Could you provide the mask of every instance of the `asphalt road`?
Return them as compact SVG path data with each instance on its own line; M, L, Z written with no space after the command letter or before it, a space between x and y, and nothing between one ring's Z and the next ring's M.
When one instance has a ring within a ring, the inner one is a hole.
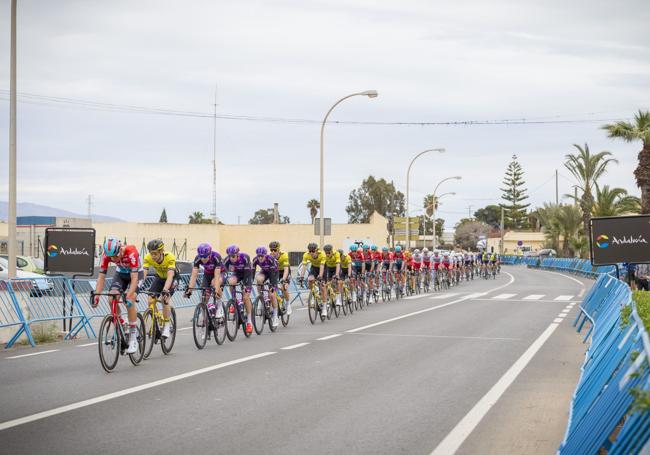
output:
M189 309L178 312L181 326L172 355L164 357L157 346L149 359L136 368L123 356L114 372L106 375L99 364L97 346L86 340L0 352L0 452L10 454L35 453L271 453L294 454L366 453L370 454L489 453L554 453L563 437L570 398L578 378L585 347L570 325L577 311L575 305L592 282L547 272L505 266L497 280L476 280L445 292L374 305L350 316L311 325L306 311L295 310L288 328L245 339L240 332L236 341L196 350L192 338Z

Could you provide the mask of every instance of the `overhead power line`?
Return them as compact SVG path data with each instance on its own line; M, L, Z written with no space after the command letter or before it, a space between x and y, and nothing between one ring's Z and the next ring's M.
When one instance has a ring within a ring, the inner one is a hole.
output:
M108 103L74 98L49 96L25 92L18 93L19 102L26 104L76 108L100 111L136 114L161 115L182 117L207 118L226 120L294 124L321 124L321 120L315 119L272 117L266 116L223 114L216 114L208 112L189 111L177 109L139 106L133 105ZM431 121L329 121L328 123L336 125L400 126L463 126L486 125L523 125L570 124L608 122L627 120L626 118L597 118L561 119L570 115L559 115L540 117L531 116L520 118L502 119ZM5 90L0 90L0 100L8 100L9 92ZM587 113L583 115L592 115L597 113Z

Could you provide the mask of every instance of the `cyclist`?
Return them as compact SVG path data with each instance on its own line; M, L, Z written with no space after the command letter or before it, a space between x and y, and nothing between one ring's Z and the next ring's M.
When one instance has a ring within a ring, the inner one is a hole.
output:
M303 255L302 263L303 267L300 279L302 281L304 278L308 262L311 265L308 277L308 280L310 288L314 285L314 280L317 278L322 296L324 296L321 311L322 316L327 316L326 293L325 285L322 282L324 274L324 270L326 257L324 253L319 249L316 243L310 242L307 247L307 251Z
M422 251L422 255L423 271L431 277L431 260L433 255L432 254L428 249L429 248L424 247Z
M228 276L228 284L234 286L241 282L244 287L243 300L247 315L247 321L245 327L246 333L251 334L253 329L252 322L252 307L251 296L252 274L251 261L248 254L241 252L237 245L231 245L226 249L227 257L224 262L224 267Z
M392 266L393 260L393 253L390 252L388 247L382 247L382 251L380 254L382 280L387 283L391 286L393 285L393 281L391 273Z
M334 251L331 244L326 244L323 248L326 257L325 264L325 283L332 281L335 277L338 281L337 285L338 289L338 292L335 305L341 306L341 296L343 293L343 281L338 279L340 277L341 261L340 253L338 251ZM325 299L327 299L327 295L325 295Z
M497 266L497 254L494 252L492 252L489 256L489 263L490 267L495 274L496 274Z
M352 273L353 281L359 283L362 289L364 285L362 277L365 272L365 262L363 252L359 250L358 245L354 243L349 246L350 251L349 256L351 260L352 264Z
M352 273L352 261L349 255L345 253L343 249L337 249L341 259L340 267L341 273L341 281L347 281Z
M221 255L212 249L211 245L207 243L201 243L197 248L197 254L193 262L193 267L187 288L184 294L184 298L189 298L192 293L191 289L195 286L196 280L201 267L203 268L203 276L200 288L213 288L218 298L222 298L222 290L221 286L223 281L222 275L225 270L223 266L223 261ZM216 317L223 317L223 308L217 304ZM204 289L203 294L204 301L209 297L208 291ZM207 303L210 309L211 304Z
M171 327L170 320L171 312L170 301L177 283L178 271L176 268L176 258L172 253L164 251L164 242L160 239L155 239L148 242L147 247L148 251L143 260L143 269L146 274L151 266L153 267L156 274L148 290L157 294L149 296L149 305L155 305L158 296L162 296L163 308L163 318L164 322L161 336L167 339L170 335Z
M464 265L465 271L465 275L466 277L470 275L471 274L473 278L472 264L473 265L472 255L470 252L466 251L463 256Z
M373 244L370 249L371 251L371 257L373 262L374 278L374 282L375 289L378 289L380 284L380 265L382 257L380 250L379 252L377 246Z
M423 260L422 255L419 249L414 249L410 262L411 268L413 272L411 276L411 281L412 289L416 291L416 284L417 286L416 277L420 272L420 268L421 270Z
M487 251L488 250L484 250L481 256L482 268L482 275L486 276L489 271L489 255Z
M124 303L127 309L129 329L127 354L132 354L138 351L137 330L137 320L136 295L139 283L143 278L142 266L137 248L133 245L123 245L119 239L111 236L106 238L103 247L104 252L101 259L100 270L95 289L99 292L103 290L109 263L115 263L116 270L108 293L118 296L126 291L126 299ZM100 296L94 296L92 307L99 305Z
M280 251L280 243L277 241L270 241L269 246L270 253L278 262L278 268L280 276L279 279L285 302L285 310L287 315L291 315L292 311L290 301L289 288L289 284L291 277L291 272L288 253Z
M448 280L451 286L452 277L453 265L449 253L444 253L442 260L441 260L439 268L441 272L446 274L448 278Z
M403 293L404 279L404 270L406 263L406 257L400 245L397 245L393 254L393 270L397 275L397 280L401 290Z
M362 248L363 248L364 265L365 269L365 275L367 283L369 287L369 291L374 293L374 279L373 281L374 265L373 258L370 249L370 245L364 244Z
M270 285L269 290L269 294L273 310L271 323L272 327L277 327L279 324L277 298L276 293L278 282L278 262L272 255L268 254L266 247L261 246L256 249L256 256L252 262L252 270L254 274L258 266L261 270L256 276L256 282L258 286L258 291L260 295L262 292L262 286L267 279Z

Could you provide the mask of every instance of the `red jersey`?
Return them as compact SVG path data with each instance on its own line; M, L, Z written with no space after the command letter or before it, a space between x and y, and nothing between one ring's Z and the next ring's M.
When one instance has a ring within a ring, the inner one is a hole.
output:
M380 253L380 260L385 263L388 263L393 261L393 253L389 252L385 252Z
M350 251L349 255L353 264L357 265L361 265L359 264L366 261L365 260L364 255L362 251L356 250L358 251Z
M371 253L371 254L373 261L378 262L382 261L382 252L378 251L374 252Z
M106 272L110 263L113 262L116 264L117 272L122 273L138 272L141 268L141 264L139 254L137 248L133 245L125 245L122 250L122 256L117 261L113 261L103 253L100 266L100 272Z
M393 260L402 263L405 259L404 253L400 251L401 252L397 252L393 253Z

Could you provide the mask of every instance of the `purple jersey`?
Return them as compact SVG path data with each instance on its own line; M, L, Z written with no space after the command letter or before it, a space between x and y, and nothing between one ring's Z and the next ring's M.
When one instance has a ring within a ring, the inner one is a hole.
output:
M234 260L232 257L228 256L224 262L224 267L227 272L238 272L242 271L251 270L251 262L250 258L247 254L243 253L239 253L237 257Z
M252 269L255 270L258 265L263 272L278 271L278 262L272 255L266 254L261 260L259 256L255 257L252 262Z
M203 267L204 271L204 274L210 275L214 275L216 270L223 272L223 262L221 257L219 253L213 251L208 258L209 259L205 262L202 261L200 256L197 255L194 261L193 266L194 268L198 268Z

